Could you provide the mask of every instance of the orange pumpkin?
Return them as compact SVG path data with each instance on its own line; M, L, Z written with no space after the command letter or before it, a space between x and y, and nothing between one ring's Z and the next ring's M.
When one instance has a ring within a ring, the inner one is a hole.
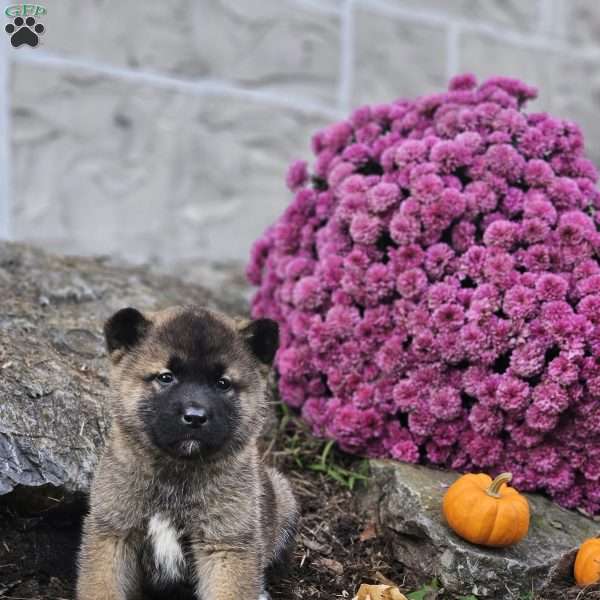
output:
M529 505L525 497L507 484L512 478L511 473L504 473L492 480L487 474L467 474L462 476L449 487L443 499L443 513L450 527L461 537L475 544L494 547L505 547L518 542L526 536L529 526Z
M574 568L574 573L577 584L581 586L586 586L600 581L600 538L592 538L585 541L580 547L576 557Z

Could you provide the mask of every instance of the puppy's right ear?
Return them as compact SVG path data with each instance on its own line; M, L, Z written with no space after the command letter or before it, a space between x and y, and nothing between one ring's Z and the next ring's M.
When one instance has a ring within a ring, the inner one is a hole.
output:
M263 363L269 365L272 363L279 345L279 328L277 322L266 318L261 318L249 322L242 325L241 333L254 355Z
M113 362L117 362L122 357L123 353L130 350L139 344L149 329L150 323L137 309L131 308L125 308L120 310L110 317L104 326L104 331L107 348Z

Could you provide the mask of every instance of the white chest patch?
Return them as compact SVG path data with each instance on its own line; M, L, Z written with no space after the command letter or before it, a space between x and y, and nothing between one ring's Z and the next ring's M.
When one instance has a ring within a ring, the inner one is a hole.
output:
M185 562L183 552L179 540L179 535L177 531L173 526L168 518L156 514L150 519L148 527L148 533L153 545L155 564L160 573L170 580L177 580L181 575Z

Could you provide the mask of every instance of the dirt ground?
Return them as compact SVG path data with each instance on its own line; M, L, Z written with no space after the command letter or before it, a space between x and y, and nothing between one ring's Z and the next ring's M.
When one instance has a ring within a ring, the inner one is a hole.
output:
M296 552L290 571L271 583L270 590L273 600L284 600L352 598L361 582L377 583L385 578L393 581L413 600L439 600L452 598L441 590L425 592L424 582L404 571L401 565L393 562L389 542L379 535L370 519L361 513L356 501L361 485L369 485L361 478L365 474L363 461L342 455L324 443L309 436L286 411L280 411L279 419L264 440L265 458L285 471L292 482L302 508L302 517ZM0 600L70 600L74 598L75 562L82 519L86 509L85 498L62 498L57 490L45 488L33 495L26 490L0 498ZM600 588L585 590L572 587L566 582L564 587L544 596L531 594L515 600L600 600ZM348 489L354 478L354 491Z

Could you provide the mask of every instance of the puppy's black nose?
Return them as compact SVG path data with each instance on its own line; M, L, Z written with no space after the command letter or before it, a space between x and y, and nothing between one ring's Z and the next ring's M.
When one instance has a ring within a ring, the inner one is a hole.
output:
M195 407L192 406L184 408L183 413L181 418L184 425L194 428L198 428L205 424L208 420L208 414L207 410L201 407Z

